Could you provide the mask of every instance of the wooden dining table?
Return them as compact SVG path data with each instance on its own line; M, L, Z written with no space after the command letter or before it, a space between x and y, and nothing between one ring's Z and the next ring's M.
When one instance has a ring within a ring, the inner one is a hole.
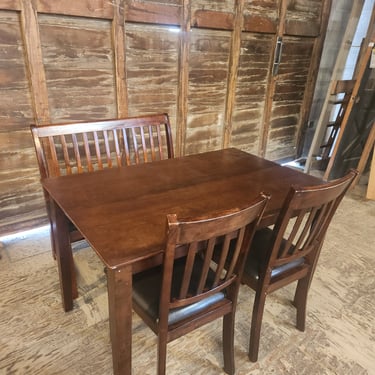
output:
M322 184L320 179L236 149L231 148L122 168L116 168L81 174L46 178L41 183L51 198L53 239L55 243L63 306L66 312L73 308L73 300L77 295L73 263L73 257L69 239L69 220L75 225L104 264L106 269L109 306L109 318L114 374L131 374L132 312L132 274L162 263L166 227L166 214L174 213L181 217L194 217L246 205L262 192L272 195L260 226L267 226L273 224L291 184L303 186Z

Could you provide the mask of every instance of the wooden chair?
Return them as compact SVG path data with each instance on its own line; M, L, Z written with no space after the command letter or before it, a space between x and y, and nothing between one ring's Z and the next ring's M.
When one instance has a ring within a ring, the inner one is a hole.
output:
M237 297L244 260L257 224L264 210L268 197L262 195L247 207L240 210L236 209L215 215L186 221L180 220L174 215L167 215L167 228L165 250L163 265L135 275L133 279L133 308L158 336L158 375L165 374L167 343L213 320L223 317L223 338L224 370L229 374L234 374L234 321ZM226 260L230 243L236 247L231 263L226 266ZM213 262L214 249L220 252L219 262Z
M256 291L251 324L249 351L249 359L256 363L258 356L261 326L266 296L270 293L286 285L298 280L297 286L293 303L297 310L297 329L304 331L305 327L307 298L309 288L327 229L339 204L357 173L354 169L344 177L326 184L310 187L292 187L286 199L273 229L267 228L261 230L256 233L248 256L241 281Z
M171 129L168 114L156 114L137 117L90 122L55 124L36 126L31 124L31 130L41 177L42 178L79 173L84 173L109 168L127 166L174 157ZM71 223L70 238L71 243L82 239L82 236ZM48 215L50 216L50 206L48 194L44 191ZM52 239L53 254L55 255L55 247Z

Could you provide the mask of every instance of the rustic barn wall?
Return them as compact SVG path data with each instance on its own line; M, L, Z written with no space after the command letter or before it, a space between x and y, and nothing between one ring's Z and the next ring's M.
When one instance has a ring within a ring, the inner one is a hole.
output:
M171 118L176 155L184 155L233 146L274 160L296 155L309 110L330 8L331 0L153 0L149 1L133 0L0 0L0 141L2 145L0 167L0 233L46 220L43 199L29 128L30 123L39 124L110 118L158 112L168 112Z
M173 126L173 139L177 139L175 130L176 118L178 87L178 74L179 44L178 33L171 30L170 26L158 25L148 25L132 23L126 24L126 35L125 39L126 51L126 75L128 102L128 113L130 116L159 111L166 112L170 115L170 119Z
M0 10L0 146L0 226L5 232L15 224L23 221L25 217L31 219L45 216L43 196L40 191L39 174L35 164L35 154L30 137L30 132L27 125L34 121L34 117L24 57L23 40L18 13Z
M41 47L48 91L48 101L51 122L76 121L88 119L88 115L92 118L113 118L117 116L116 109L113 67L113 57L111 41L111 25L109 20L96 20L74 17L59 17L43 14L38 17Z

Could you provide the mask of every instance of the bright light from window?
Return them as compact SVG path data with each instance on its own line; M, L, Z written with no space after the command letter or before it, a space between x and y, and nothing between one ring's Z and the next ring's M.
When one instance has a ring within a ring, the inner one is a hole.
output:
M169 26L168 31L176 33L178 33L182 30L181 29L180 27L170 27Z
M30 229L32 230L23 231L0 237L0 242L8 242L17 239L23 239L32 236L41 234L45 232L49 232L50 226L46 225L41 227Z

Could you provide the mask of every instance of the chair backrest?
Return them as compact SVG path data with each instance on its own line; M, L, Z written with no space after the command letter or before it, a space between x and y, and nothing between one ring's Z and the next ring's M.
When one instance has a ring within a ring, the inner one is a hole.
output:
M126 166L174 157L171 129L168 114L156 114L143 116L93 122L88 122L44 125L40 126L31 125L31 129L37 156L40 172L42 178L76 173L81 173L115 167Z
M283 265L299 259L303 257L307 260L307 264L311 264L314 260L314 256L318 253L321 246L324 240L325 234L337 208L354 178L358 172L352 169L346 176L328 183L316 186L308 187L291 187L282 209L279 215L272 234L271 244L272 248L268 253L269 259L268 258L269 265L266 269L270 270L275 267Z
M161 293L159 317L161 322L167 322L169 310L193 304L232 286L236 282L238 291L240 279L243 271L244 261L256 227L263 213L269 197L263 194L248 206L242 209L237 209L202 218L190 220L180 220L174 215L167 215L168 224L166 248L164 259L163 283ZM178 261L181 266L181 259L184 264L174 279L173 270ZM182 247L187 253L186 257L179 258L178 252ZM236 251L232 253L228 250L234 247Z

